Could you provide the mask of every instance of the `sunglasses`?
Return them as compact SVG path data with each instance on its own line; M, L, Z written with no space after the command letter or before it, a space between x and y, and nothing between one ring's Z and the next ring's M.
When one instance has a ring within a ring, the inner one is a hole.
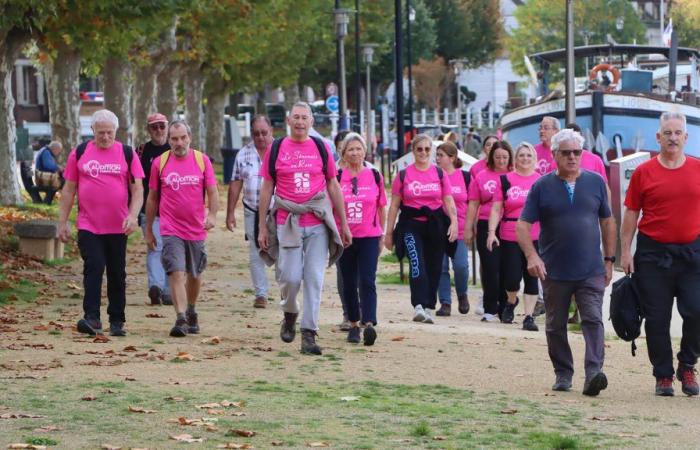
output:
M577 150L558 150L558 153L565 157L568 157L573 154L573 155L577 157L581 156L583 150L579 149L575 149Z
M255 131L254 133L253 131L253 136L256 137L265 137L269 135L269 132L267 131Z
M358 195L358 179L357 177L353 177L351 180L352 194L354 195Z
M148 125L150 129L155 131L156 130L165 130L166 128L166 124L162 123L155 123L155 124Z
M420 153L430 153L431 149L431 147L416 147L414 150L415 152Z

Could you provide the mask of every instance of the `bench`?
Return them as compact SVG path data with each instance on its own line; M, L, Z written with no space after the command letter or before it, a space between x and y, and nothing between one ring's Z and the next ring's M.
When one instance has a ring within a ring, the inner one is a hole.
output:
M42 260L47 260L60 259L64 257L64 244L57 238L58 232L58 225L55 221L47 220L33 220L15 224L14 231L19 240L19 249L20 253Z

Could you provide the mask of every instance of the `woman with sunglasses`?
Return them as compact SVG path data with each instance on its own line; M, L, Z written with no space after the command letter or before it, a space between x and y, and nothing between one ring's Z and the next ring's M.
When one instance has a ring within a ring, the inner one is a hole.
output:
M457 215L450 182L443 170L431 164L430 157L432 142L431 138L423 133L413 139L411 147L415 162L399 172L392 185L392 199L388 217L387 232L385 238L385 247L390 250L396 245L395 253L400 260L405 254L409 261L409 281L414 314L413 321L434 324L433 314L437 301L437 293L441 272L443 257L449 243L454 243L458 237L457 222ZM396 221L399 209L401 213L397 225Z
M463 240L464 225L468 206L468 198L467 194L469 174L461 169L463 164L458 155L458 148L451 142L444 142L437 147L436 154L436 160L438 165L449 179L452 187L451 191L456 207L458 223L458 237L455 252L452 258L445 254L443 258L441 278L439 284L438 296L440 303L440 309L436 312L436 316L451 316L451 288L449 268L451 259L453 268L455 288L457 295L459 312L466 315L469 311L469 305L467 293L469 271L468 250Z
M375 279L379 254L381 250L387 200L382 175L375 169L364 165L366 146L364 139L357 133L351 132L345 137L340 146L342 165L337 177L344 197L347 220L353 237L352 244L346 248L338 262L339 273L342 280L342 288L350 327L348 331L347 341L351 343L359 343L361 321L364 326L363 339L364 344L369 346L374 344L377 335L374 328L377 324L377 300Z
M488 224L487 248L491 252L496 246L501 248L501 280L507 294L507 302L502 311L502 323L512 323L521 279L524 279L524 309L525 317L522 328L529 331L539 331L533 316L539 290L537 279L528 273L526 257L517 243L516 224L524 206L531 187L540 176L535 170L538 155L530 143L524 142L517 147L515 154L515 170L500 176L499 186L496 190ZM539 223L534 223L531 229L531 237L536 249L539 233ZM495 233L500 221L499 238Z
M498 321L499 304L505 300L505 294L501 291L500 278L500 247L495 247L491 251L486 246L489 229L489 218L500 176L511 170L512 166L512 151L510 145L505 141L496 141L492 146L487 159L486 168L471 179L468 194L469 203L464 230L464 240L467 245L471 245L474 239L474 224L478 217L476 224L476 243L481 265L481 278L483 293L483 301L484 313L482 321L491 322Z

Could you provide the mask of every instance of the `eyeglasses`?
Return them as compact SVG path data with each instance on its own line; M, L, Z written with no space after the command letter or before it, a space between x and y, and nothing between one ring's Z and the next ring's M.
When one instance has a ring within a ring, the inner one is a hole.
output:
M431 147L416 147L414 150L415 152L420 153L430 153L431 149Z
M559 155L560 154L564 157L568 157L573 154L573 155L577 157L581 156L583 150L579 149L574 149L576 150L558 150Z
M269 132L267 131L254 131L253 134L254 137L265 137L269 135Z
M443 153L439 152L437 153L436 154L436 158L440 158L448 156L447 155Z
M166 128L166 124L164 123L153 123L155 124L150 124L149 127L152 130L165 130Z
M548 131L553 130L556 128L549 126L540 126L539 129L541 131Z
M353 177L351 180L352 194L354 195L358 195L358 179L357 177Z

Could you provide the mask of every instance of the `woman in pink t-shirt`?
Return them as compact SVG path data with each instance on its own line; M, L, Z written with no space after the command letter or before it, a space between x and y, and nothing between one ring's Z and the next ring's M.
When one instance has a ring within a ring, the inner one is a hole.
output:
M348 332L347 341L353 343L360 343L360 323L364 324L363 340L365 345L373 345L376 339L375 327L377 323L377 300L375 280L379 254L381 250L387 200L382 175L375 169L364 165L366 146L364 139L358 134L353 132L347 135L340 146L343 169L339 171L338 178L344 198L346 218L353 237L352 244L346 248L338 262L338 266L342 281L343 295L351 327Z
M445 142L436 149L436 161L449 179L452 186L452 195L456 206L458 223L458 238L456 242L456 250L452 258L445 254L443 258L442 271L437 295L441 305L435 315L442 316L451 316L451 289L449 268L451 259L454 273L455 288L457 295L459 312L466 315L469 310L469 305L467 293L469 264L468 257L468 250L463 240L463 232L468 204L468 182L470 174L462 169L462 162L458 156L458 148L451 142Z
M509 172L512 167L512 153L510 145L505 141L497 141L492 146L487 161L487 168L477 174L477 176L471 179L468 194L469 203L464 230L464 240L467 245L471 245L474 239L475 220L476 222L476 244L480 260L484 315L482 321L493 322L499 320L496 316L499 312L499 301L506 296L501 290L500 281L500 248L496 247L491 251L485 246L488 234L488 221L500 175Z
M531 187L540 176L535 170L537 158L537 153L531 143L523 142L517 148L515 154L515 170L500 177L498 189L495 194L488 224L487 248L492 251L496 246L501 248L501 280L507 294L507 302L502 309L502 322L511 324L514 317L514 309L518 302L517 295L520 289L520 280L524 279L524 307L525 317L522 328L531 331L539 331L533 316L539 290L537 278L530 275L527 269L527 262L524 255L517 242L516 223L524 206ZM539 234L539 223L535 223L531 229L531 236L536 248ZM496 236L496 231L500 221L499 233L500 239Z
M433 323L432 313L437 303L437 293L441 272L443 257L449 243L454 243L458 238L457 215L449 178L442 170L430 163L432 140L428 135L420 134L413 139L411 146L415 162L399 172L392 183L392 200L388 216L387 231L384 242L387 249L391 250L395 243L397 257L407 256L409 261L409 281L411 293L411 301L414 308L414 322ZM394 228L399 210L401 211L398 224Z
M497 136L493 135L488 135L483 139L482 147L483 157L473 165L470 169L471 179L475 178L477 174L486 168L486 163L493 144L499 140Z

